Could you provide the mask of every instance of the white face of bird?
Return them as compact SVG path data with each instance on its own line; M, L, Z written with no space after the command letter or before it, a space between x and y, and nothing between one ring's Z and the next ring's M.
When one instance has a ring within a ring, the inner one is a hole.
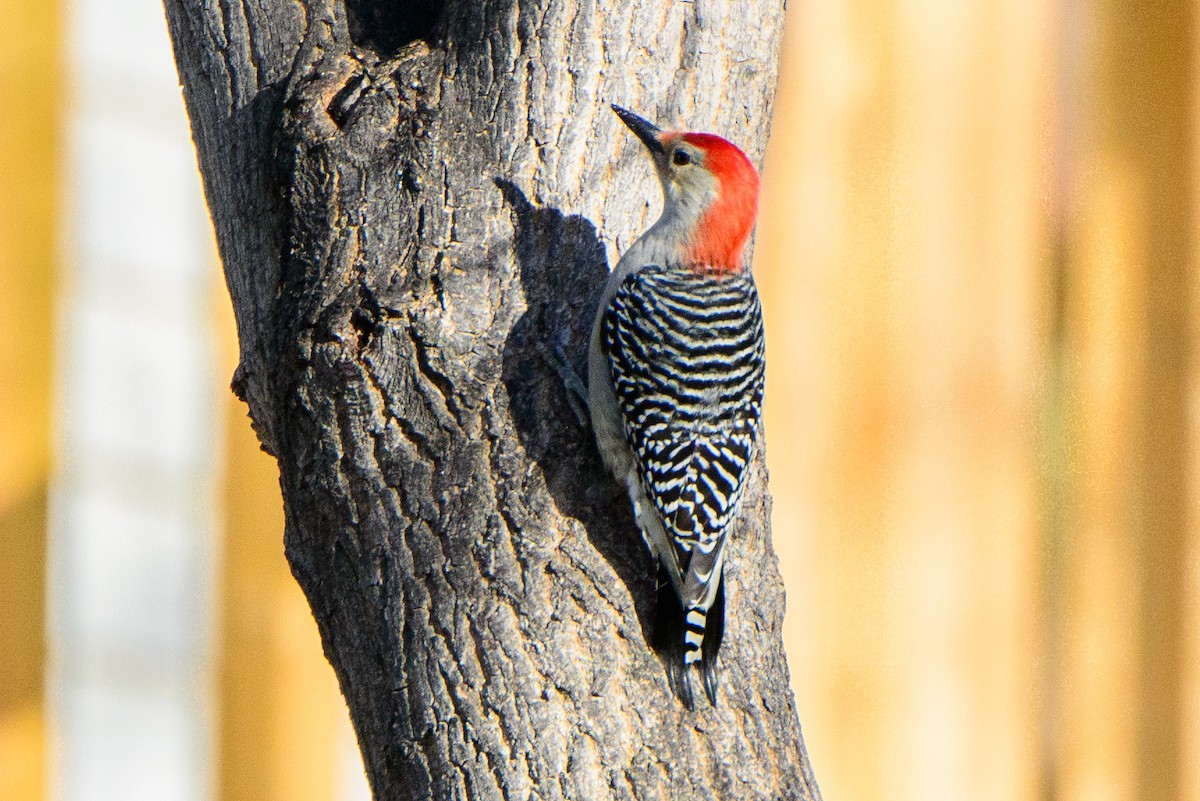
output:
M683 140L679 135L661 134L665 141L662 153L654 155L664 194L664 216L669 216L680 224L691 226L715 200L719 191L719 180L705 165L705 151L701 147Z

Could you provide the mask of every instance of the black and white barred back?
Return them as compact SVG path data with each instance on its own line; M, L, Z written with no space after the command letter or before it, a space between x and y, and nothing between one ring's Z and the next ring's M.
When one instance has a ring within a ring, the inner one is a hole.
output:
M708 695L716 702L716 654L723 628L723 594L720 557L727 531L739 508L760 423L764 380L764 333L759 299L749 271L704 272L681 266L650 265L628 276L612 298L601 322L601 343L610 364L614 388L629 444L635 454L644 487L670 538L686 586L673 588L679 596L685 667L701 661Z

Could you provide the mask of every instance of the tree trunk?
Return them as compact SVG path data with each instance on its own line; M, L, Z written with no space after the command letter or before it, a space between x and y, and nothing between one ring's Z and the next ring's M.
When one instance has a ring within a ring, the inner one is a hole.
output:
M762 162L783 17L782 0L561 0L251 3L234 0L165 0L168 18L240 336L241 358L233 389L247 402L263 447L278 458L286 505L286 554L311 606L350 709L374 793L379 799L817 799L801 737L782 648L783 591L767 529L769 506L761 458L730 553L720 706L687 711L669 690L665 664L647 645L653 615L654 571L621 489L604 474L587 428L577 421L547 353L560 345L581 372L596 301L610 261L653 220L659 194L649 161L606 104L616 101L666 125L719 131Z

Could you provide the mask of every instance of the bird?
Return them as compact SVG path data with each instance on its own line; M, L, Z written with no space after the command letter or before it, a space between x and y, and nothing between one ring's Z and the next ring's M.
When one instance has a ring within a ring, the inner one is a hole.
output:
M761 426L765 356L763 321L757 289L743 255L758 215L759 175L749 158L735 145L716 134L664 130L618 105L611 109L645 146L662 186L662 215L629 247L609 274L594 320L588 354L588 405L596 444L605 467L627 490L637 526L657 566L658 588L653 643L667 658L669 684L689 710L694 708L692 674L699 671L710 704L717 704L719 680L718 659L725 628L724 570L728 539L743 498Z

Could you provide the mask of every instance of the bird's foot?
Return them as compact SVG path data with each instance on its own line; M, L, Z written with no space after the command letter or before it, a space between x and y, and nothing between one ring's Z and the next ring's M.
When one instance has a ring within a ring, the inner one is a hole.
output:
M570 364L561 345L556 345L551 349L545 351L545 358L549 365L555 369L563 383L569 404L578 421L582 427L587 427L590 422L590 415L588 409L588 395L587 388L584 382Z

